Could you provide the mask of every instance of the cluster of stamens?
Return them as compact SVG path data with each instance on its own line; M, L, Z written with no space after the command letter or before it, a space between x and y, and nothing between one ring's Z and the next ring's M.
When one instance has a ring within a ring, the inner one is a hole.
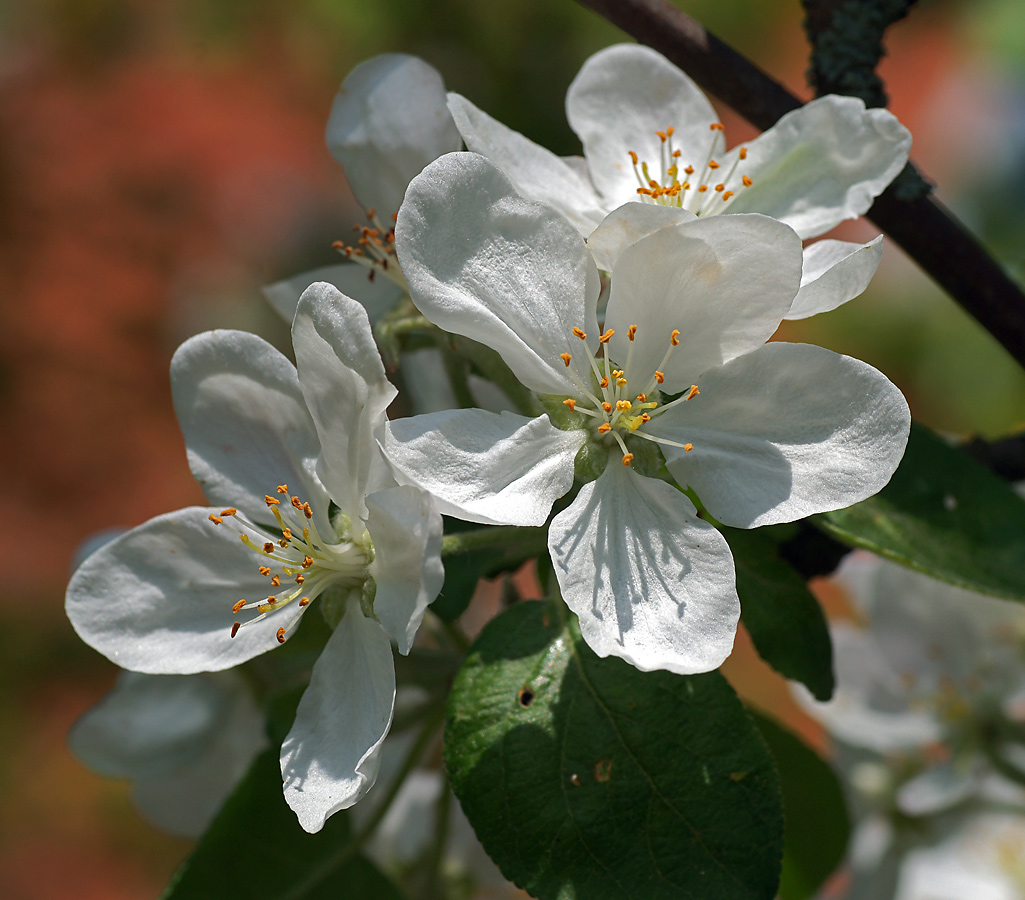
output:
M398 263L394 243L395 238L394 225L398 215L391 216L391 227L385 228L381 223L374 208L370 208L366 210L368 225L355 225L352 230L359 235L355 244L347 244L343 241L334 241L333 248L343 253L346 258L367 268L369 281L374 281L378 273L392 281L403 289L409 290Z
M260 574L268 579L268 586L275 591L254 602L242 598L232 605L232 612L237 615L244 610L256 612L256 616L244 622L236 620L231 627L231 638L235 637L241 627L260 621L269 614L298 601L297 610L289 622L276 631L278 643L284 643L313 599L334 584L352 587L362 584L367 574L368 552L364 545L332 534L325 538L318 529L311 506L296 495L289 496L287 484L277 485L276 492L289 502L285 506L277 496L265 495L265 501L280 528L280 534L275 534L251 522L235 508L228 508L208 517L215 526L223 525L226 519L233 519L239 528L242 543L261 557Z
M581 392L579 396L567 398L562 402L570 411L580 413L593 419L593 430L598 437L614 439L622 452L622 465L631 466L635 456L627 448L624 437L632 435L660 444L674 446L689 452L694 448L691 443L680 443L644 432L641 427L677 404L689 401L700 393L696 385L691 385L688 391L668 402L663 402L659 388L665 381L664 369L675 347L679 345L680 330L674 329L669 334L669 345L661 362L641 391L634 393L625 374L631 367L637 325L630 325L627 331L630 348L624 369L616 368L609 357L607 348L615 330L610 328L599 336L600 358L588 352L587 357L592 368L593 384L586 386L571 368L572 354L563 352L560 356ZM580 327L574 327L571 332L583 343L588 336Z
M673 147L673 128L655 132L661 141L661 178L657 180L651 176L647 162L639 160L637 153L628 150L638 182L637 193L644 202L687 209L699 216L720 213L737 193L729 187L740 161L747 159L747 149L741 146L728 172L720 174L721 165L713 158L717 144L716 133L724 130L722 123L714 123L709 127L713 133L712 143L700 169L688 164L681 172L679 165L682 151ZM751 186L753 180L746 175L741 175L739 184L732 184L737 190Z

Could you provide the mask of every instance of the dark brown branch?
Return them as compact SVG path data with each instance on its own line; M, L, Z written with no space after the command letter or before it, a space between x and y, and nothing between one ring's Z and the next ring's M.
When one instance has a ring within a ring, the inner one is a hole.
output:
M977 320L1025 367L1025 294L956 219L930 196L924 196L901 176L876 201L868 214L911 258ZM655 48L688 73L696 82L762 130L771 127L782 115L802 105L800 100L759 68L706 30L698 23L666 0L578 0L641 42Z

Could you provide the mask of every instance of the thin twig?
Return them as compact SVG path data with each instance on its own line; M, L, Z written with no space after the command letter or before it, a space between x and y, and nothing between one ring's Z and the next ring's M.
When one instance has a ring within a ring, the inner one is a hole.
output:
M912 259L990 332L1020 364L1025 368L1025 294L968 232L941 204L917 191L902 195L900 178L878 198L868 214ZM702 87L719 98L761 130L771 127L782 115L802 105L800 100L750 61L710 33L667 0L578 0L641 42L653 47L687 72Z

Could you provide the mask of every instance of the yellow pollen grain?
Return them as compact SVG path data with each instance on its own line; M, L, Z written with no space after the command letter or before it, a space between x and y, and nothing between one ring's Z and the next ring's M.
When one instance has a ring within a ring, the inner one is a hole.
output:
M305 580L305 576L301 574L296 575L295 580L295 584L302 585Z
M630 466L634 458L634 454L630 453L626 453L622 458L622 464L625 466Z
M235 603L232 608L232 612L236 613L240 610L246 605L247 601L245 599L241 599Z
M276 635L277 641L282 645L285 641L285 630L283 626L277 630Z
M278 575L275 575L271 580L271 584L276 587L280 587L280 579Z
M263 546L263 552L269 554L273 552L274 548L274 544L271 542L266 542Z
M241 622L235 621L231 629L231 638L234 638L237 634L241 626Z
M616 383L618 387L626 387L628 383L627 378L623 377L618 378Z
M742 182L746 188L747 187L751 186L753 183L752 179L746 175L742 175Z
M571 354L567 353L563 353L559 355L566 367L569 367L572 358Z
M283 494L287 494L288 490L287 484L281 484L276 487L277 493Z
M728 200L733 196L734 196L734 192L730 191L725 191L722 196L722 199L724 202Z
M305 568L309 568L313 565L314 561L309 555L305 555L303 560L302 567Z
M574 327L572 330L572 333L581 340L585 340L587 335L583 330L578 327Z
M222 517L213 514L209 514L208 518L213 524L218 525L223 523Z
M634 341L637 330L637 325L630 325L628 329L627 336L630 341Z
M614 329L609 328L603 335L601 335L599 339L601 343L607 343L615 333Z
M686 399L689 400L698 395L700 392L697 385L692 385L690 389Z
M617 411L629 411L632 407L631 401L625 400L617 401L616 406Z
M604 402L601 404L603 409L606 413L611 413L612 407L609 402Z
M262 566L258 568L261 575L266 576L270 575L271 571L270 567Z
M571 412L575 411L576 400L572 398L568 398L562 402Z
M235 516L237 512L237 508L227 508L220 511L220 516L224 517L228 517Z
M597 430L601 434L607 433L611 431L611 427L608 423L604 423L599 426Z
M679 338L680 332L678 329L674 329L671 333L670 338L670 342L672 346L677 346L679 343Z
M690 452L693 448L693 444L688 442L689 443L685 443L683 448L685 452Z
M307 606L310 602L310 597L302 597L298 604L300 608Z
M654 379L655 377L656 382L660 384L664 382L664 373L660 371L656 370L654 374Z

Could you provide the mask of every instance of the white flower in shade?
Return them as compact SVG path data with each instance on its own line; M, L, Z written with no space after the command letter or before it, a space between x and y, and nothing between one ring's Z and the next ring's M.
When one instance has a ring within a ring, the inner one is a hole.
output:
M315 666L281 756L286 799L307 831L319 830L327 816L356 802L375 781L379 748L390 725L395 686L390 638L406 654L426 609L442 585L440 517L422 490L394 484L375 438L395 391L387 380L363 307L326 284L317 284L303 294L292 328L297 367L261 339L243 332L209 332L185 342L172 361L172 391L192 470L214 508L187 508L150 520L96 551L75 572L67 592L67 613L82 638L123 668L151 674L185 674L230 668L283 643L311 605L320 605L334 631Z
M434 493L442 512L480 523L544 524L555 500L573 487L575 464L585 482L576 497L550 524L549 547L564 598L579 617L585 641L601 656L618 655L640 668L687 673L714 669L731 651L739 611L732 558L725 541L678 488L659 477L662 456L679 485L691 488L718 521L744 528L790 520L857 502L885 485L904 452L910 422L905 399L884 376L866 364L813 346L766 343L791 305L801 278L801 243L790 227L762 215L693 220L662 229L624 250L612 279L605 330L596 321L599 273L579 233L548 205L520 197L498 167L481 155L461 153L440 158L411 183L397 224L397 248L416 304L438 327L493 346L520 381L538 394L550 412L535 418L460 409L395 421L384 431L389 457L403 477Z
M959 589L867 554L858 554L845 561L837 576L863 623L837 622L832 627L837 683L833 699L821 704L796 684L792 690L807 712L823 723L836 742L886 756L895 774L893 803L902 814L913 816L933 814L977 796L987 795L996 771L990 763L993 754L1019 766L1025 750L1025 614L1019 605Z
M588 241L600 267L611 271L622 248L652 230L686 219L730 213L764 213L788 224L804 239L821 235L842 221L862 215L906 164L912 136L889 111L867 108L860 99L830 94L786 115L754 141L726 150L723 127L707 98L686 74L649 47L623 44L601 50L586 61L566 94L568 122L582 141L585 160L564 160L486 115L461 95L449 94L449 107L468 149L483 154L499 165L522 196L547 202L568 217ZM805 252L801 288L785 318L802 318L832 309L863 292L876 269L882 252L881 236L867 245L829 240L810 245Z
M263 719L242 678L231 671L190 675L148 675L122 671L114 688L97 704L80 717L69 734L70 749L79 760L101 775L133 780L133 800L143 815L163 830L193 838L204 831L260 751L267 745Z
M351 263L319 268L264 287L265 297L291 323L300 294L312 283L326 281L365 305L372 324L396 306L407 290L393 251L393 223L409 181L436 157L461 148L461 138L447 109L445 88L440 73L421 59L405 54L389 53L373 57L355 67L344 80L332 106L325 137L330 153L343 167L352 191L366 211L367 222L358 225L359 236L351 246L338 244Z

